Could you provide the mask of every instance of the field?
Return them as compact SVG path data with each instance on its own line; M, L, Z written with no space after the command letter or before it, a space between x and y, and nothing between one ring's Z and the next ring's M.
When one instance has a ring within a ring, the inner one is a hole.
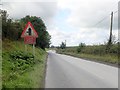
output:
M67 47L64 49L57 48L59 49L57 49L57 53L69 55L74 56L79 58L83 58L87 60L90 60L99 62L109 64L116 66L118 66L118 45L115 45L111 46L111 47L108 53L106 53L106 46L104 45L94 45L92 46L85 46L81 48L80 46L72 47Z
M35 48L35 58L32 54L32 47L31 45L27 45L27 50L25 53L25 46L23 42L17 41L11 41L7 39L5 39L2 43L2 88L43 88L44 86L45 71L45 67L47 54L46 52L39 48Z

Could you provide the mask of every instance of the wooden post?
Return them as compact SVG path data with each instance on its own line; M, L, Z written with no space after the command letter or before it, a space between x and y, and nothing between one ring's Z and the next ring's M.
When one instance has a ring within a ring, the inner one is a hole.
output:
M33 44L33 54L35 58L35 44Z
M25 44L25 52L27 52L27 44Z
M111 14L111 21L110 28L110 32L109 43L111 46L112 42L112 31L113 19L113 11Z
M110 28L110 34L109 38L106 49L106 53L108 53L112 44L112 31L113 19L113 13L112 11L111 15Z

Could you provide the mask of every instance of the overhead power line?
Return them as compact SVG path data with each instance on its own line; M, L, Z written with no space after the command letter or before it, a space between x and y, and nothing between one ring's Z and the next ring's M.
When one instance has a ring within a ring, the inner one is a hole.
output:
M110 18L108 17L112 14L110 14L108 15L104 17L102 17L104 18L100 20L100 21L93 25L94 26L96 26L101 23L108 18ZM117 9L115 12L112 13L114 14L118 13L118 11Z
M106 19L109 17L107 16L105 17L101 20L92 26L96 26L101 23Z
M92 26L94 27L98 25L108 18L110 18L108 17L112 14L110 14L104 17L99 21L95 24ZM113 8L119 4L117 3L115 3L113 7L111 8ZM114 14L118 13L118 11L117 9L115 12L112 13ZM114 9L113 10L114 12Z

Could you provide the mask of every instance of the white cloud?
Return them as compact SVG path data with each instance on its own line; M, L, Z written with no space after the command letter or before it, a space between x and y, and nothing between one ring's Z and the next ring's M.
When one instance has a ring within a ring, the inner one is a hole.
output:
M54 30L49 30L50 35L51 33L52 39L52 45L53 45L57 46L61 44L61 42L66 40L67 42L67 46L75 46L82 42L82 43L86 43L87 45L98 44L104 44L105 41L106 43L109 37L109 29L108 31L103 29L94 28L93 30L93 28L89 29L89 28L84 29L84 28L80 30L73 32L75 31L70 32L60 31L59 28L55 27L54 29L52 28ZM118 34L117 30L114 30L113 33L114 36L115 34L116 38L118 38L117 32Z
M101 28L104 27L108 26L103 24L107 24L108 23L109 25L109 14L110 14L112 10L111 8L115 1L111 0L107 1L109 0L103 0L105 1L101 0L88 0L90 1L86 0L83 0L83 1L79 3L77 2L74 4L73 5L71 9L70 7L71 11L71 15L69 16L68 23L72 24L73 26L82 27L91 27L95 24L102 19L102 18L107 16L108 18L108 20L104 21L102 26L101 27ZM115 3L117 4L117 2ZM117 5L115 6L117 7Z
M57 6L57 2L45 2L44 0L40 2L3 2L3 9L4 9L8 11L9 15L10 18L19 19L26 16L27 15L31 15L41 17L46 24L49 25L49 23L51 23L53 19L55 14L56 14L58 8Z
M70 14L67 20L66 20L68 24L76 28L77 28L73 35L73 37L74 43L78 44L78 43L82 41L82 42L86 42L88 44L93 44L104 43L105 40L106 42L109 37L110 20L110 15L112 11L116 11L118 7L117 4L118 4L118 0L68 0L70 1L59 0L59 4L58 4L61 9L69 9L71 13ZM118 13L114 14L113 32L113 33L116 37L118 37L117 33L118 27L118 18L117 14ZM94 25L104 18L105 16L105 20L103 20L103 22L97 25ZM76 37L76 41L75 39Z

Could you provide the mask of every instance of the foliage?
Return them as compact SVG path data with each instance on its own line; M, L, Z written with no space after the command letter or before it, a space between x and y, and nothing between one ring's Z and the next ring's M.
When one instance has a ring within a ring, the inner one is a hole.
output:
M31 52L32 52L32 47L31 45L27 45L27 50L28 48L27 52L24 52L24 48L25 48L23 43L19 41L13 41L6 39L5 39L2 44L3 44L2 61L2 79L3 89L6 88L41 88L39 87L43 88L43 83L45 82L43 82L45 74L44 75L45 65L46 52L39 48L35 48L36 54L35 52L35 57L33 56Z
M55 48L56 47L52 45L51 48Z
M60 46L61 49L65 49L66 47L66 43L64 42L62 42Z
M5 75L5 73L6 69L4 68L10 67L9 68L9 69L6 70L11 72L8 73L10 74L8 74L6 79L2 79L4 80L3 84L3 88L8 87L6 85L7 81L13 81L17 79L19 79L19 75L21 75L25 73L26 71L30 70L30 68L34 66L35 62L33 55L29 53L25 53L21 51L15 51L13 52L7 53L9 59L5 61L3 61L3 75ZM6 55L6 53L3 53L3 57L7 56ZM12 65L8 65L7 67L6 66L8 63Z
M49 47L50 43L51 36L49 34L46 30L47 29L43 21L40 17L32 16L27 15L27 16L20 19L21 20L16 20L8 19L8 16L7 11L1 10L0 11L0 16L2 19L2 39L4 40L6 38L13 40L19 40L22 38L20 37L23 30L24 30L25 26L29 20L33 25L33 26L38 33L38 37L36 42L36 46L38 46L43 49L46 49L44 48Z
M20 51L15 51L11 53L10 56L13 60L20 60L18 59L26 60L26 61L30 59L34 59L34 57L31 53L27 53Z
M106 53L110 53L111 52L111 48L114 48L112 46L118 43L117 42L115 35L111 35L111 37L107 40L106 49Z
M80 53L85 46L85 43L81 43L81 45L80 43L77 49L77 52Z
M13 22L13 20L11 19L6 18L8 17L7 11L1 10L0 11L0 16L2 19L2 39L7 38L11 39L12 40L16 40L20 39L20 35L22 31L22 28L20 23L16 20Z
M34 57L31 53L25 53L21 51L15 51L11 53L10 56L10 57L12 61L10 61L14 63L14 67L11 67L11 69L16 71L16 69L18 73L18 70L21 70L22 72L26 70L30 67L35 64Z
M111 46L109 50L109 53L106 53L106 46L108 45L98 45L88 46L90 45L86 46L84 45L79 45L78 49L77 47L77 53L79 50L79 52L88 54L101 55L109 54L113 54L117 55L118 53L118 44L115 44L111 45Z
M66 47L66 49L57 49L57 52L63 54L65 54L73 56L87 59L92 60L100 61L105 62L113 63L117 64L120 63L120 61L118 61L118 59L119 49L118 44L115 44L111 45L111 47L108 54L107 52L106 54L106 45L93 45L89 46L91 45L86 45L82 43L82 44L79 45L79 48L78 46L74 47Z

